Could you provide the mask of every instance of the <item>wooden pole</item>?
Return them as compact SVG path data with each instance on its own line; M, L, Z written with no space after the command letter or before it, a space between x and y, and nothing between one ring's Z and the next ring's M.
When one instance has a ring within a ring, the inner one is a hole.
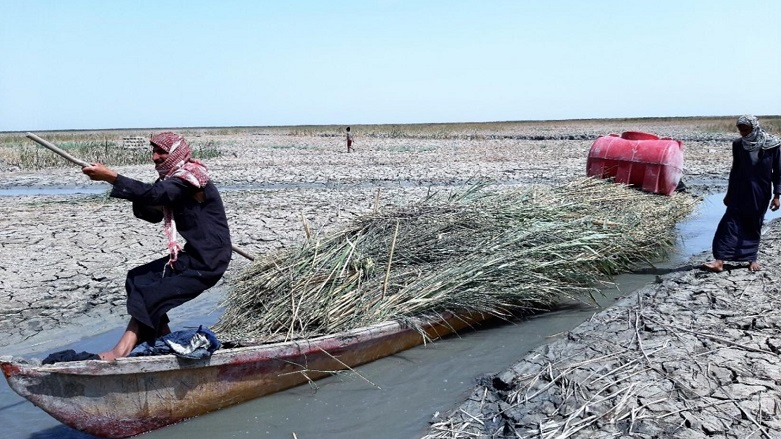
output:
M251 261L254 261L255 259L253 256L236 246L237 245L232 244L232 251L242 256Z
M37 143L47 148L66 159L77 165L81 166L83 168L92 165L73 156L67 152L61 149L55 145L43 139L32 133L27 132L26 136Z
M61 156L71 162L82 167L82 168L91 166L91 164L77 158L53 144L32 133L27 132L25 136ZM234 245L232 245L232 250L236 253L254 262L254 257L250 255L250 254Z

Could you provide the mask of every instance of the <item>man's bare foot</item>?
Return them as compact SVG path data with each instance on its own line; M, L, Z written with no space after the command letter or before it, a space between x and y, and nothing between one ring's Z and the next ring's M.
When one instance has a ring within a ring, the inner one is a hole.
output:
M748 267L749 271L755 272L761 270L761 266L755 261L751 261Z
M716 272L714 273L722 272L724 268L724 264L722 260L715 260L710 262L706 263L701 266L702 269L707 271Z

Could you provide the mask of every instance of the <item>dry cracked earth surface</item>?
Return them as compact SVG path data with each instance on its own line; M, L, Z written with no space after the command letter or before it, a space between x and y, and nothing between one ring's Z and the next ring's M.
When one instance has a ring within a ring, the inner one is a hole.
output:
M446 438L768 438L781 438L781 365L778 360L781 352L781 289L777 281L781 275L781 229L776 221L765 231L759 257L766 264L762 272L749 272L744 263L717 274L697 270L698 258L691 267L657 278L657 282L623 298L619 302L548 344L534 350L508 370L492 376L481 377L468 399L440 419L435 419L425 439Z
M428 437L649 437L781 437L777 357L779 320L776 263L755 274L739 268L715 275L694 270L672 273L613 306L551 344L539 348L505 373L482 378L469 400L435 421ZM305 133L277 128L248 128L225 134L226 130L190 129L183 131L191 142L218 145L221 156L205 161L216 184L221 188L235 245L258 256L303 240L305 227L327 231L379 206L405 203L422 198L428 191L448 189L480 179L491 179L499 188L561 183L584 175L588 151L597 136L628 131L643 131L684 141L684 180L692 194L701 195L724 190L734 132L713 128L713 121L692 119L617 121L613 120L496 124L437 135L392 135L354 130L356 153L346 153L343 136L333 133ZM29 194L0 196L0 246L0 352L75 328L81 333L122 325L125 320L124 277L129 268L166 254L161 227L133 218L129 202L107 198L108 186L90 181L76 168L67 166L30 172L0 161L0 190ZM152 164L117 167L119 173L145 181L155 180ZM92 195L29 195L47 188L97 187ZM762 259L777 262L780 250L771 227ZM248 262L236 254L223 283ZM206 294L219 295L222 284Z

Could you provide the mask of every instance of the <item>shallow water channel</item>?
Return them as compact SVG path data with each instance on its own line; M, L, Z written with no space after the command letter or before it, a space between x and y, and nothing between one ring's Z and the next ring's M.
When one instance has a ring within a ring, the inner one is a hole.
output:
M593 308L576 307L548 313L511 324L494 325L422 346L356 368L357 374L348 372L316 381L316 387L304 385L145 434L144 439L243 438L265 438L332 439L350 437L357 438L408 439L424 436L434 413L445 413L463 401L474 386L476 377L505 370L532 350L584 321L597 311ZM657 264L657 271L623 275L617 278L617 288L608 289L600 300L603 306L609 306L615 299L651 282L656 274L677 269L687 269L689 257L709 250L713 232L724 209L721 201L723 193L706 197L695 214L679 225L680 243L670 259ZM84 439L93 437L66 427L13 392L4 380L0 387L0 423L3 437L9 439ZM209 324L216 320L215 303L220 294L212 293L180 308L179 314L172 313L172 321L186 321L190 325ZM49 352L68 348L97 352L113 344L123 330L119 327L109 332L91 335L73 344L46 348L45 352L25 356L43 357ZM12 346L2 354L18 354ZM777 212L768 214L768 221L781 215Z

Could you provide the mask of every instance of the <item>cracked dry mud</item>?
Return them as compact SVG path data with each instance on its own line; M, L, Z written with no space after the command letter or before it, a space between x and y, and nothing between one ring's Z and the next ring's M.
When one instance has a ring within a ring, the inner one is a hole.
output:
M752 273L743 264L718 274L701 271L695 267L706 259L695 258L692 265L659 278L658 282L629 295L558 339L533 351L508 370L493 376L482 377L467 400L446 416L436 420L426 438L714 438L781 438L781 365L778 360L781 347L781 288L777 282L781 273L781 223L774 221L764 232L759 259L765 263L763 271Z
M537 349L512 368L493 377L484 377L470 399L434 424L429 437L515 437L558 437L552 432L563 425L584 428L566 437L780 437L777 352L778 348L778 263L781 251L775 241L779 233L772 227L761 249L766 269L756 274L740 268L717 274L686 270L661 277L660 282L631 295L553 343ZM207 161L213 179L222 190L234 243L251 253L260 254L295 244L304 237L304 223L314 229L330 230L380 205L417 201L430 190L444 189L484 177L503 185L556 184L584 175L588 151L596 136L627 131L644 131L684 140L685 180L691 192L701 195L723 189L730 161L729 148L735 133L711 133L689 120L668 122L598 121L508 125L500 132L471 132L451 138L393 138L355 134L357 152L346 154L341 137L290 135L260 128L229 135L200 129L194 142L217 142L223 156ZM89 321L99 321L111 328L125 322L124 279L127 269L165 254L161 227L133 218L129 203L99 195L0 197L0 329L0 350ZM94 185L76 169L67 167L35 172L22 171L0 164L0 188L48 186ZM151 165L118 167L123 174L146 181L155 179ZM248 263L236 254L225 280Z

